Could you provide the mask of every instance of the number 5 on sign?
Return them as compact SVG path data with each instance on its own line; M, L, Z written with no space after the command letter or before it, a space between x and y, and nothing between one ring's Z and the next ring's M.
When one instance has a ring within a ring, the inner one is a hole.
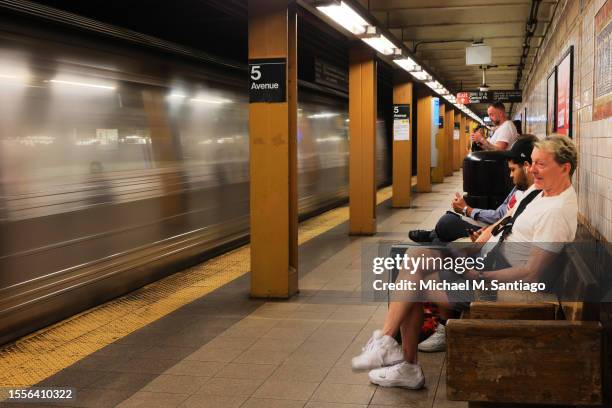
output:
M249 59L249 103L275 103L286 102L286 58L268 58L266 59Z
M261 77L261 73L260 69L262 67L259 65L255 65L251 66L251 79L254 81L258 81Z

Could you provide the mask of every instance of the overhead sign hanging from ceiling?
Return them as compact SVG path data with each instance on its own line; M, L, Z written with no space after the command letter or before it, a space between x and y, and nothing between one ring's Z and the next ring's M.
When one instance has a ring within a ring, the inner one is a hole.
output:
M265 59L249 59L249 103L262 102L275 103L282 102L286 102L286 58L269 58Z
M456 97L457 99L457 103L463 104L488 103L500 102L505 103L517 103L522 102L522 90L493 90L491 91L469 91L459 92Z

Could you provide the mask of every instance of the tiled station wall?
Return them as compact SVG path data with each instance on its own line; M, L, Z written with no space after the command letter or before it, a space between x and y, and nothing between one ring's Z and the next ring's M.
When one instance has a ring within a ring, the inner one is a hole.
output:
M573 137L579 148L579 167L574 179L574 184L578 192L580 217L594 234L612 243L612 117L596 121L592 120L593 95L594 47L594 17L606 0L560 0L553 19L536 59L534 66L528 76L524 88L523 103L517 106L513 113L516 119L527 107L527 132L542 137L546 134L546 95L547 77L555 65L559 63L571 45L574 45L572 127Z

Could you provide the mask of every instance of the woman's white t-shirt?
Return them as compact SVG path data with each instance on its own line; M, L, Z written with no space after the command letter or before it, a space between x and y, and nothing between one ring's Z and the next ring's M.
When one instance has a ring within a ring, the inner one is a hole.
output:
M544 250L559 253L563 248L563 244L574 240L577 228L577 216L578 212L577 195L572 185L560 194L556 196L543 196L541 191L526 207L515 221L511 232L504 242L509 244L503 244L502 252L508 262L513 266L525 264L529 257L532 247L536 246ZM487 242L485 246L489 251L499 240L501 233L496 236L492 236ZM517 208L524 197L528 195L535 189L532 185L521 197L513 207Z

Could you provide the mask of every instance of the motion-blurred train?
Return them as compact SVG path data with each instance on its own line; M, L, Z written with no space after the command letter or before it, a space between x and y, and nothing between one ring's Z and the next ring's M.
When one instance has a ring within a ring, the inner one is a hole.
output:
M0 344L131 290L247 240L249 223L248 124L247 76L245 67L238 64L208 62L142 47L74 29L43 24L26 24L18 19L1 16L0 27ZM327 93L302 84L299 91L298 140L300 218L346 201L348 188L348 100L338 92ZM378 186L390 183L389 158L386 123L381 116L377 131Z

